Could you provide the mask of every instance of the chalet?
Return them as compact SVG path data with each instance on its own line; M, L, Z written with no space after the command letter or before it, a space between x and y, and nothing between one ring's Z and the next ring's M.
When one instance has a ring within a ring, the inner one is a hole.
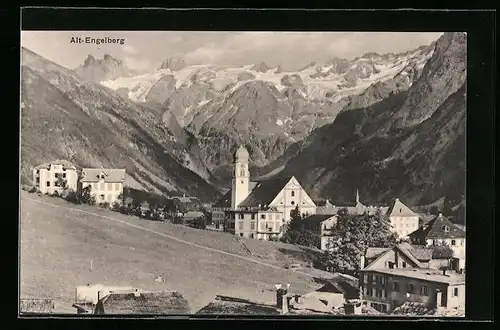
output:
M420 228L410 234L409 237L412 243L425 246L448 245L454 252L454 257L459 259L460 263L460 268L465 269L465 263L466 255L465 251L466 241L466 232L461 228L449 220L441 214L439 214L432 220Z
M373 269L386 268L390 269L397 268L431 268L432 255L433 253L432 249L419 246L413 246L408 243L402 243L390 248L379 248L369 247L366 251L364 256L362 256L360 269Z
M80 180L80 189L83 189L87 187L91 187L91 195L95 197L97 205L105 203L111 204L115 202L122 202L119 198L119 196L123 196L123 186L125 179L125 169L116 169L94 168L82 168L82 177Z
M57 160L46 163L36 166L33 170L33 182L35 186L41 193L46 194L46 193L51 194L56 192L60 194L65 188L73 189L75 191L77 190L78 176L77 167L68 161L64 160Z
M100 299L96 305L94 314L101 315L119 315L123 314L134 315L142 314L147 315L183 315L191 313L188 304L181 294L175 291L155 292L144 292L136 290L132 292L118 293L111 293Z

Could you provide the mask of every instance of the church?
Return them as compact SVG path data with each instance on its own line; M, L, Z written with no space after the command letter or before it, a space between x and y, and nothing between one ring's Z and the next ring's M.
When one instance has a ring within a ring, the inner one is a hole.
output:
M213 206L212 219L218 229L223 231L232 233L238 236L264 240L277 239L283 234L284 227L290 220L290 212L298 206L300 212L303 216L316 214L316 204L294 176L284 178L261 181L251 181L249 167L249 154L245 146L240 146L234 156L234 169L231 189Z

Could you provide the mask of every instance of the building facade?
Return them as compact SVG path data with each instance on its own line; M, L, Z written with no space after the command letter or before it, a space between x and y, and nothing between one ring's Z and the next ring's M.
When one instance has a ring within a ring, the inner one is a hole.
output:
M331 235L337 222L337 215L325 214L315 214L302 219L301 224L301 229L304 231L308 231L314 235L319 237L321 242L319 248L324 251L328 249L331 239Z
M84 168L82 171L82 177L80 180L80 189L85 189L86 187L90 187L91 194L95 199L97 204L102 204L107 203L111 205L116 202L119 203L124 202L118 197L123 196L123 187L125 179L125 169L115 169L93 168Z
M413 232L419 228L419 215L414 212L397 198L396 198L392 206L388 209L387 213L390 223L392 232L397 234L399 238L407 238L409 234Z
M60 193L66 188L70 189L77 190L78 174L76 166L65 160L57 160L52 162L41 164L33 169L33 182L36 188L43 194L51 194L55 192Z
M277 238L282 235L285 226L290 220L290 212L298 207L300 213L304 216L316 213L316 205L294 176L290 177L263 181L251 181L249 170L249 155L246 149L241 145L235 154L232 187L221 199L214 204L212 211L212 220L215 227L221 228L220 222L223 217L223 230L244 237L263 239Z
M424 246L428 246L447 245L452 249L454 254L453 256L459 260L459 266L461 269L465 269L466 254L466 234L465 230L453 223L441 214L439 214L432 220L409 235L409 237L412 243Z
M372 307L381 312L390 312L406 302L416 302L424 305L430 310L440 307L450 309L454 308L461 309L465 309L465 274L449 273L417 268L394 268L392 269L382 268L380 269L363 269L360 273L360 284L363 290L363 300Z

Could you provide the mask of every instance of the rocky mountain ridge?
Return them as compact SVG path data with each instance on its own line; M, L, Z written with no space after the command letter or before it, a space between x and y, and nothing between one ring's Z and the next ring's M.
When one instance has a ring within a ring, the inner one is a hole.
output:
M174 194L185 193L209 201L219 193L207 181L211 177L200 159L197 140L176 122L175 118L171 118L164 123L160 121L161 115L157 110L145 104L140 105L123 98L116 93L96 83L87 81L74 72L47 60L30 50L23 48L22 53L21 168L21 177L23 182L27 183L31 181L31 168L41 163L60 158L69 160L82 167L118 167L127 169L126 185L138 189L159 193Z

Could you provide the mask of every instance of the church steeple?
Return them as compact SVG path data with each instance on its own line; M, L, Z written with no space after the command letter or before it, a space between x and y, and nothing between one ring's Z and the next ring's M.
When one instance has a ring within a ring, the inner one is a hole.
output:
M360 204L359 190L357 188L356 193L356 204Z
M234 168L232 184L232 196L231 205L232 209L236 210L238 205L248 196L249 192L249 183L250 179L249 168L249 154L246 148L242 144L235 153L234 162Z

